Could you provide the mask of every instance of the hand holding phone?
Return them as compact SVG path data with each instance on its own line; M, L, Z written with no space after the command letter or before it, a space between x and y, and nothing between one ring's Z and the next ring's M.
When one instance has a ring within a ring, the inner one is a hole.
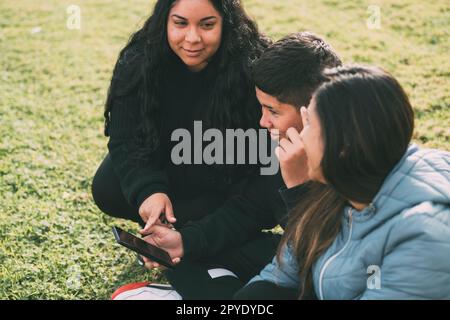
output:
M113 231L115 238L118 243L139 254L168 268L173 268L175 265L172 260L168 252L145 241L117 227L113 227Z

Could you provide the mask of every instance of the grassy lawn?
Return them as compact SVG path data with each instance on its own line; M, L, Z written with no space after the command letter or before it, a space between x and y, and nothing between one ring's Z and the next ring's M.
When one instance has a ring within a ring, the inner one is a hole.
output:
M158 273L146 271L136 264L134 255L115 244L110 226L117 225L132 230L136 225L107 218L94 206L90 192L91 179L106 152L107 139L103 135L103 106L112 69L120 49L149 14L153 1L91 0L66 1L56 0L1 0L0 5L0 285L0 299L107 299L116 287L124 283L147 280L163 281ZM324 36L337 50L346 62L360 62L379 65L393 73L405 87L416 110L416 124L415 141L422 145L450 150L449 42L450 8L447 0L425 1L375 1L381 10L381 29L367 28L370 1L243 0L247 10L257 20L262 31L276 39L289 32L309 30ZM81 7L81 30L71 30L66 27L67 8L72 3Z

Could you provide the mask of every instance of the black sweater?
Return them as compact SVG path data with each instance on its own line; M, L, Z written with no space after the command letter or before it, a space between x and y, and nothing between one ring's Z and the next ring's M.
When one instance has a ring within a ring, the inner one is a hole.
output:
M218 169L219 165L200 165L188 164L174 165L170 158L171 150L179 141L171 141L171 134L176 129L187 129L194 138L194 121L203 121L208 107L212 81L215 76L216 65L210 65L198 73L190 72L181 61L174 60L172 64L166 71L160 85L161 89L160 95L162 108L160 145L150 156L148 164L144 167L136 165L132 160L128 151L133 139L134 131L139 120L141 100L138 93L139 85L125 95L115 95L110 113L109 131L110 137L108 147L115 171L120 181L122 189L127 200L134 207L138 208L147 197L157 192L162 192L168 194L170 199L193 199L203 194L228 193L231 184L235 184L244 178L249 166L228 165L234 168L232 177L224 171ZM135 45L126 51L117 63L115 75L112 81L115 88L126 87L132 80L134 72L139 72L137 65L141 64L143 53L141 47ZM250 103L256 110L258 106L253 87L249 92L246 103ZM257 124L256 116L253 127Z
M233 193L224 174L214 166L186 164L174 165L170 158L171 149L178 142L170 142L170 136L174 129L183 128L188 130L193 138L193 125L195 120L203 120L211 88L211 80L214 76L214 65L208 66L200 72L192 73L181 63L176 63L167 70L161 94L163 107L161 141L160 146L154 151L145 167L136 165L130 158L128 147L132 141L135 127L139 120L139 108L141 101L138 94L138 85L130 93L115 96L110 112L109 135L108 147L115 171L121 183L121 187L128 202L137 209L147 197L158 192L166 193L173 202L180 199L186 199L194 203L197 197ZM263 229L270 229L281 223L286 216L286 210L278 191L284 185L280 174L272 176L246 176L237 174L244 186L243 191L232 197L224 204L199 221L191 221L180 229L184 243L185 257L194 259L214 255L225 249L234 247L244 243L256 235ZM129 85L142 55L142 48L133 47L123 55L117 64L113 84L116 88ZM260 108L252 87L249 97L256 108ZM175 215L178 219L175 205Z
M224 250L237 247L257 236L263 229L271 229L278 225L284 229L287 221L289 212L308 190L307 185L301 185L288 189L284 185L280 174L272 176L260 176L248 181L243 194L232 198L211 214L198 221L190 222L179 230L182 236L184 249L184 258L193 260L201 258L216 256Z

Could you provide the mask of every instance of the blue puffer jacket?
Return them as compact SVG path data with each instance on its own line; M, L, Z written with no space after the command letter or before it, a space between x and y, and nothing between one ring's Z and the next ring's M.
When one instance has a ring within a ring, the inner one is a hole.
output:
M405 155L388 176L371 205L359 212L348 207L343 212L342 229L333 243L313 266L313 281L316 294L319 299L450 299L450 153L436 150L420 149L416 145L411 145ZM270 281L284 287L299 288L298 267L288 246L282 254L283 264L279 265L275 259L249 282Z

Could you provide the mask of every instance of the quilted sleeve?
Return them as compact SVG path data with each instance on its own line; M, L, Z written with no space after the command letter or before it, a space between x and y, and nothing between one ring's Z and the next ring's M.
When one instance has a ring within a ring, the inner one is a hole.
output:
M448 204L434 204L430 202L425 202L404 212L401 220L393 229L386 247L383 262L380 268L380 287L366 290L360 298L365 299L450 299L450 209Z

